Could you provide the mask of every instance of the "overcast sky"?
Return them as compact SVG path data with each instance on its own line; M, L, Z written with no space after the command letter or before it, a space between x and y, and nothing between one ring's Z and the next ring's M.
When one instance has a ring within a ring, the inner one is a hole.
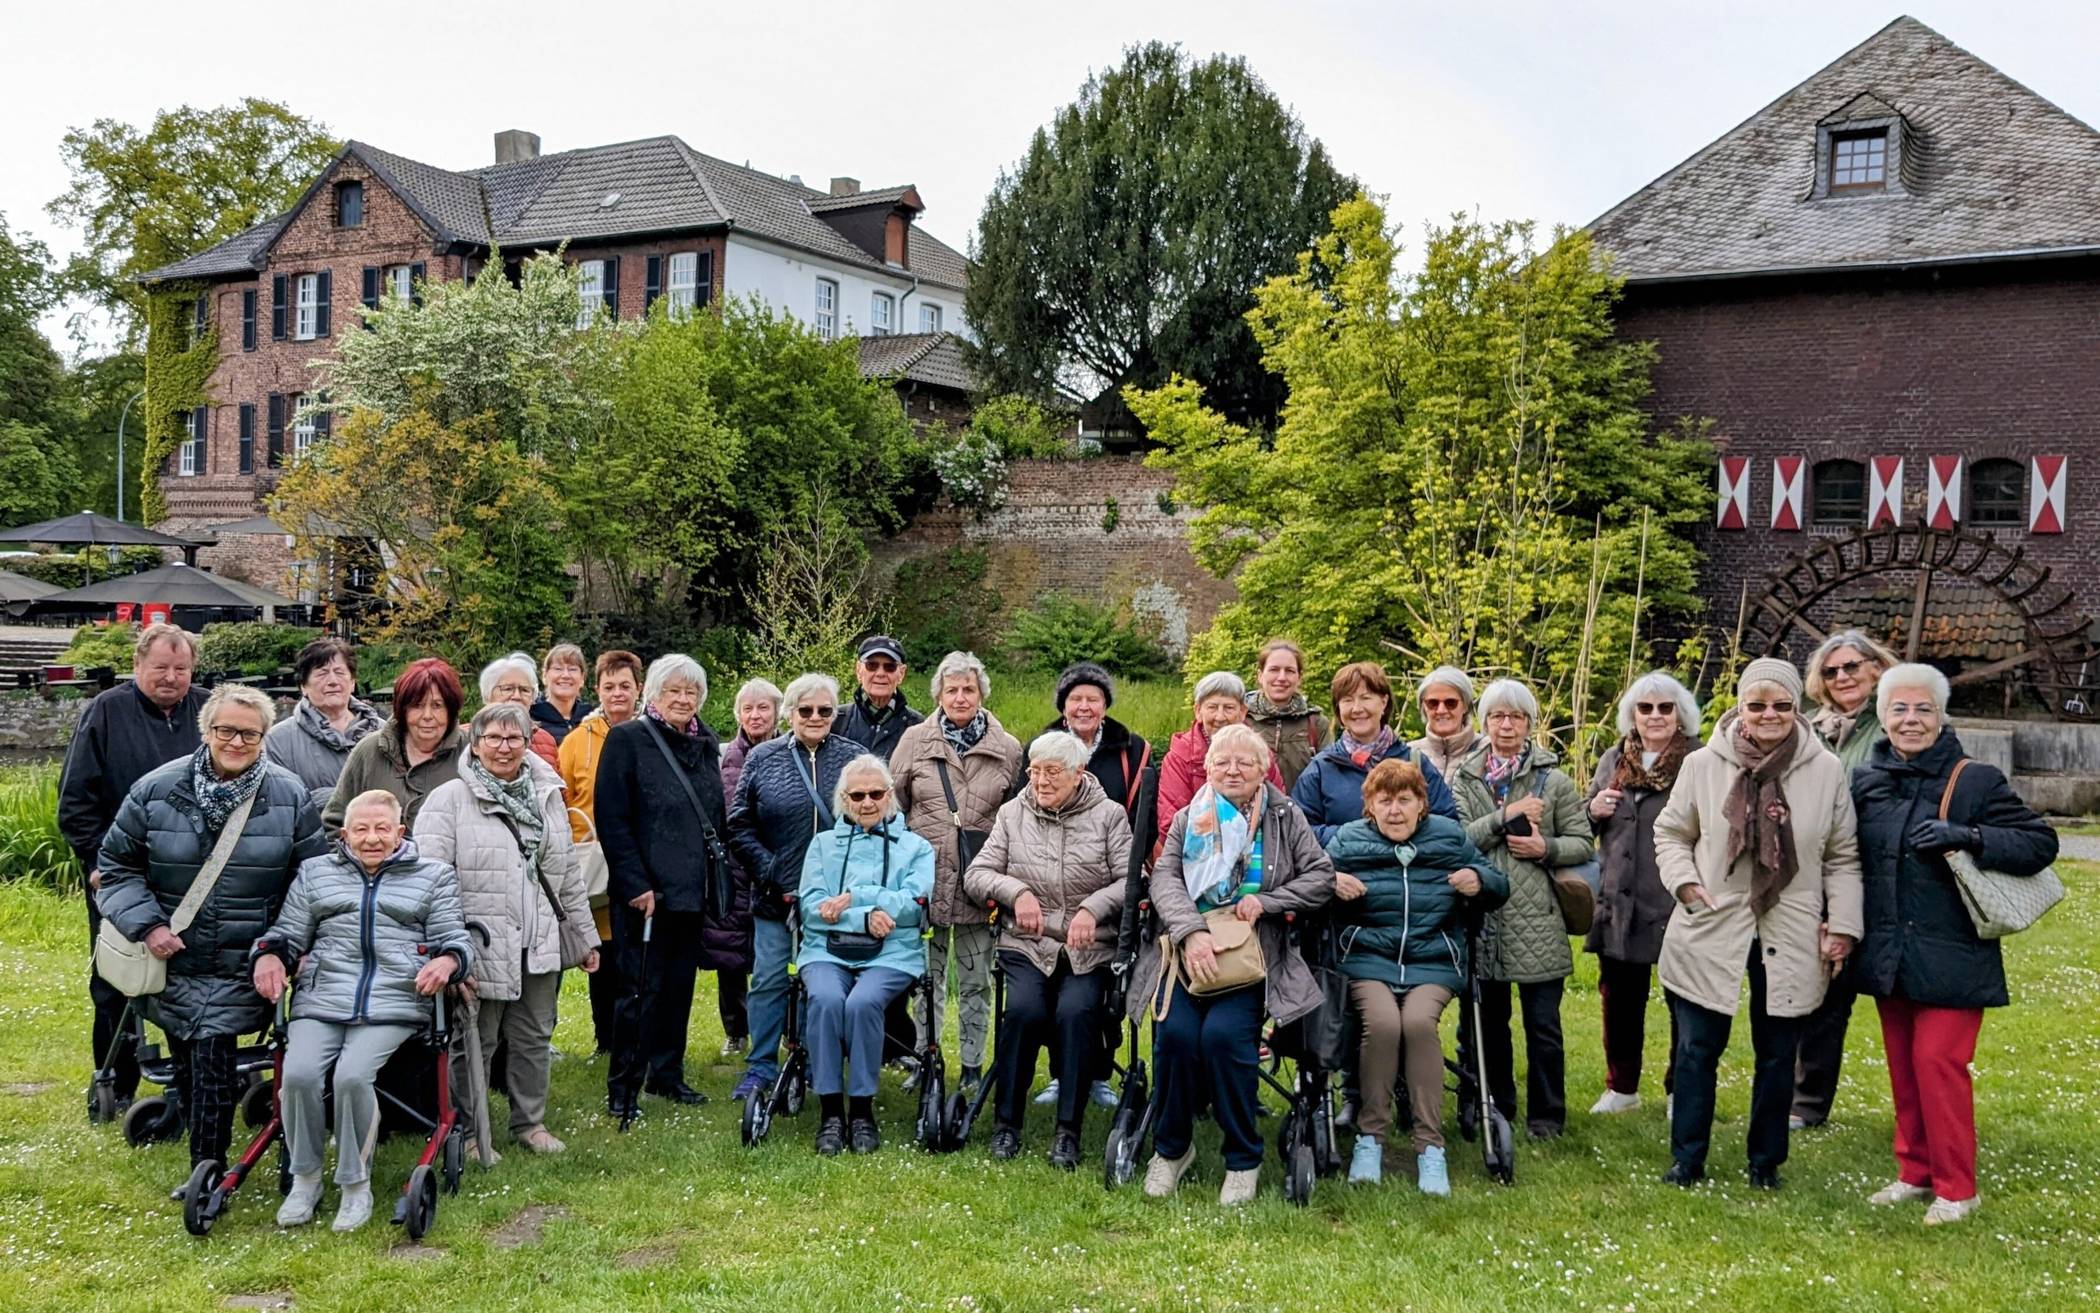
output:
M62 258L77 242L42 209L68 182L57 148L64 131L107 116L144 126L161 107L225 104L247 94L280 100L332 130L435 165L465 168L491 162L493 132L514 127L539 132L546 152L674 132L699 150L818 185L840 173L870 186L917 183L929 231L963 249L998 171L1021 155L1033 130L1129 44L1160 37L1197 54L1237 53L1409 230L1455 210L1577 224L1588 221L1893 19L1901 9L1846 0L1776 0L1725 6L1678 3L1245 3L1238 0L1070 0L1054 6L896 2L560 4L519 0L493 11L378 0L326 5L20 1L0 24L0 209L14 230L42 237ZM2100 121L2100 83L2091 76L2100 5L1921 0L1910 13L2087 122Z

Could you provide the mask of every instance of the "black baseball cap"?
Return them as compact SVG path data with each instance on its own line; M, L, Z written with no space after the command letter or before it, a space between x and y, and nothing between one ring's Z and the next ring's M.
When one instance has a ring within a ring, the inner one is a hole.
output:
M906 664L901 644L895 638L885 635L877 634L864 639L859 645L858 656L863 659L873 656L887 656L901 666Z

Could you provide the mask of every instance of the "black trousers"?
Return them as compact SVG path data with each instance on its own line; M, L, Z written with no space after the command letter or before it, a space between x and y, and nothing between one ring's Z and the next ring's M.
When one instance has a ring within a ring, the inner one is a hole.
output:
M588 977L588 987L596 1048L599 1052L610 1053L614 1050L617 1031L619 1003L629 992L629 988L619 969L619 954L615 946L608 943L601 952L599 970Z
M629 906L613 908L614 955L630 993L619 1002L608 1082L608 1096L629 1099L645 1088L661 1088L682 1082L684 1055L701 944L701 914L657 911L652 936L645 948L642 937L647 918Z
M1566 1120L1564 1036L1560 1016L1565 983L1563 979L1514 985L1524 1032L1527 1067L1525 1115L1528 1125L1561 1129ZM1484 1052L1479 1069L1495 1106L1514 1123L1517 1113L1513 1044L1510 1028L1512 1013L1511 984L1482 980L1480 994Z
M241 1091L236 1070L239 1037L230 1035L211 1035L183 1041L170 1035L169 1043L176 1070L175 1080L188 1121L192 1166L207 1159L226 1163L231 1142L233 1119Z
M1748 1161L1751 1169L1777 1170L1788 1154L1788 1114L1793 1095L1795 1061L1804 1019L1770 1017L1766 1010L1766 981L1760 944L1753 940L1748 967L1751 988L1750 1015L1755 1061L1748 1132ZM1674 1160L1703 1171L1708 1154L1716 1100L1717 1068L1728 1045L1733 1015L1711 1011L1671 993L1669 999L1677 1018L1678 1044L1671 1139Z
M1002 951L998 957L1006 981L1005 1012L997 1031L998 1088L996 1117L999 1125L1019 1130L1024 1122L1033 1076L1043 1047L1051 1045L1053 1073L1059 1082L1056 1116L1058 1126L1075 1129L1081 1125L1099 1044L1107 971L1102 968L1079 976L1072 973L1068 959L1060 957L1055 973L1046 977L1028 958L1016 952Z
M717 970L717 996L718 1014L726 1039L747 1039L750 1032L747 1004L749 976L748 970Z
M119 1029L128 999L95 972L92 963L93 947L102 920L90 890L87 902L90 953L89 992L93 1008L91 1060L98 1064L109 1062L113 1069L115 1094L120 1100L134 1097L140 1081L140 1070L136 1052L139 1028L135 1013L130 1027L120 1040Z
M1830 982L1823 1004L1801 1022L1799 1052L1795 1067L1791 1114L1817 1126L1829 1118L1839 1083L1847 1031L1858 993L1855 975L1849 966Z
M1608 1089L1621 1094L1638 1094L1643 1067L1646 1014L1654 966L1601 955L1597 959ZM1674 1009L1669 1016L1671 1041L1662 1084L1666 1093L1673 1092L1677 1025Z

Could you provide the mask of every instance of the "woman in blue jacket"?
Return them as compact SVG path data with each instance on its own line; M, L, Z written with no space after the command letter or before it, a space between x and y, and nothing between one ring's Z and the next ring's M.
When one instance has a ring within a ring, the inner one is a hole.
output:
M1330 690L1340 735L1304 768L1289 793L1312 826L1317 839L1325 845L1342 826L1363 818L1362 792L1367 772L1387 760L1417 763L1424 778L1429 812L1458 820L1458 808L1441 773L1394 734L1395 704L1389 678L1377 663L1366 661L1343 666L1333 677Z
M1441 1197L1450 1193L1441 1132L1444 1065L1438 1029L1442 1012L1463 985L1467 968L1465 919L1500 905L1509 896L1508 878L1479 851L1458 821L1430 813L1424 770L1413 762L1388 759L1371 769L1362 789L1365 818L1341 826L1327 845L1337 873L1335 915L1341 928L1342 962L1360 1032L1358 1133L1349 1180L1374 1184L1381 1178L1383 1138L1390 1121L1391 1095L1404 1048L1420 1191Z
M874 1152L880 1142L871 1104L880 1073L886 1010L925 970L926 954L919 934L935 874L935 857L929 842L908 830L898 811L891 771L880 755L859 754L841 770L832 801L834 827L813 837L804 856L798 898L803 932L797 965L806 989L813 1086L821 1104L816 1150L826 1156L838 1154L849 1140L854 1153ZM850 1103L844 1067L851 1064Z

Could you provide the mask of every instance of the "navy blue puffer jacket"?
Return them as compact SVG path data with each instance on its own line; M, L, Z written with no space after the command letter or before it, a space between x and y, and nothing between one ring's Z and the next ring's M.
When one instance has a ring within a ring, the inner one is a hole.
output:
M836 819L830 812L831 799L843 767L868 749L834 731L812 752L790 733L752 748L746 758L728 818L730 844L738 856L741 875L752 883L752 915L771 920L785 920L786 906L781 896L799 887L804 855L817 829L829 829Z

